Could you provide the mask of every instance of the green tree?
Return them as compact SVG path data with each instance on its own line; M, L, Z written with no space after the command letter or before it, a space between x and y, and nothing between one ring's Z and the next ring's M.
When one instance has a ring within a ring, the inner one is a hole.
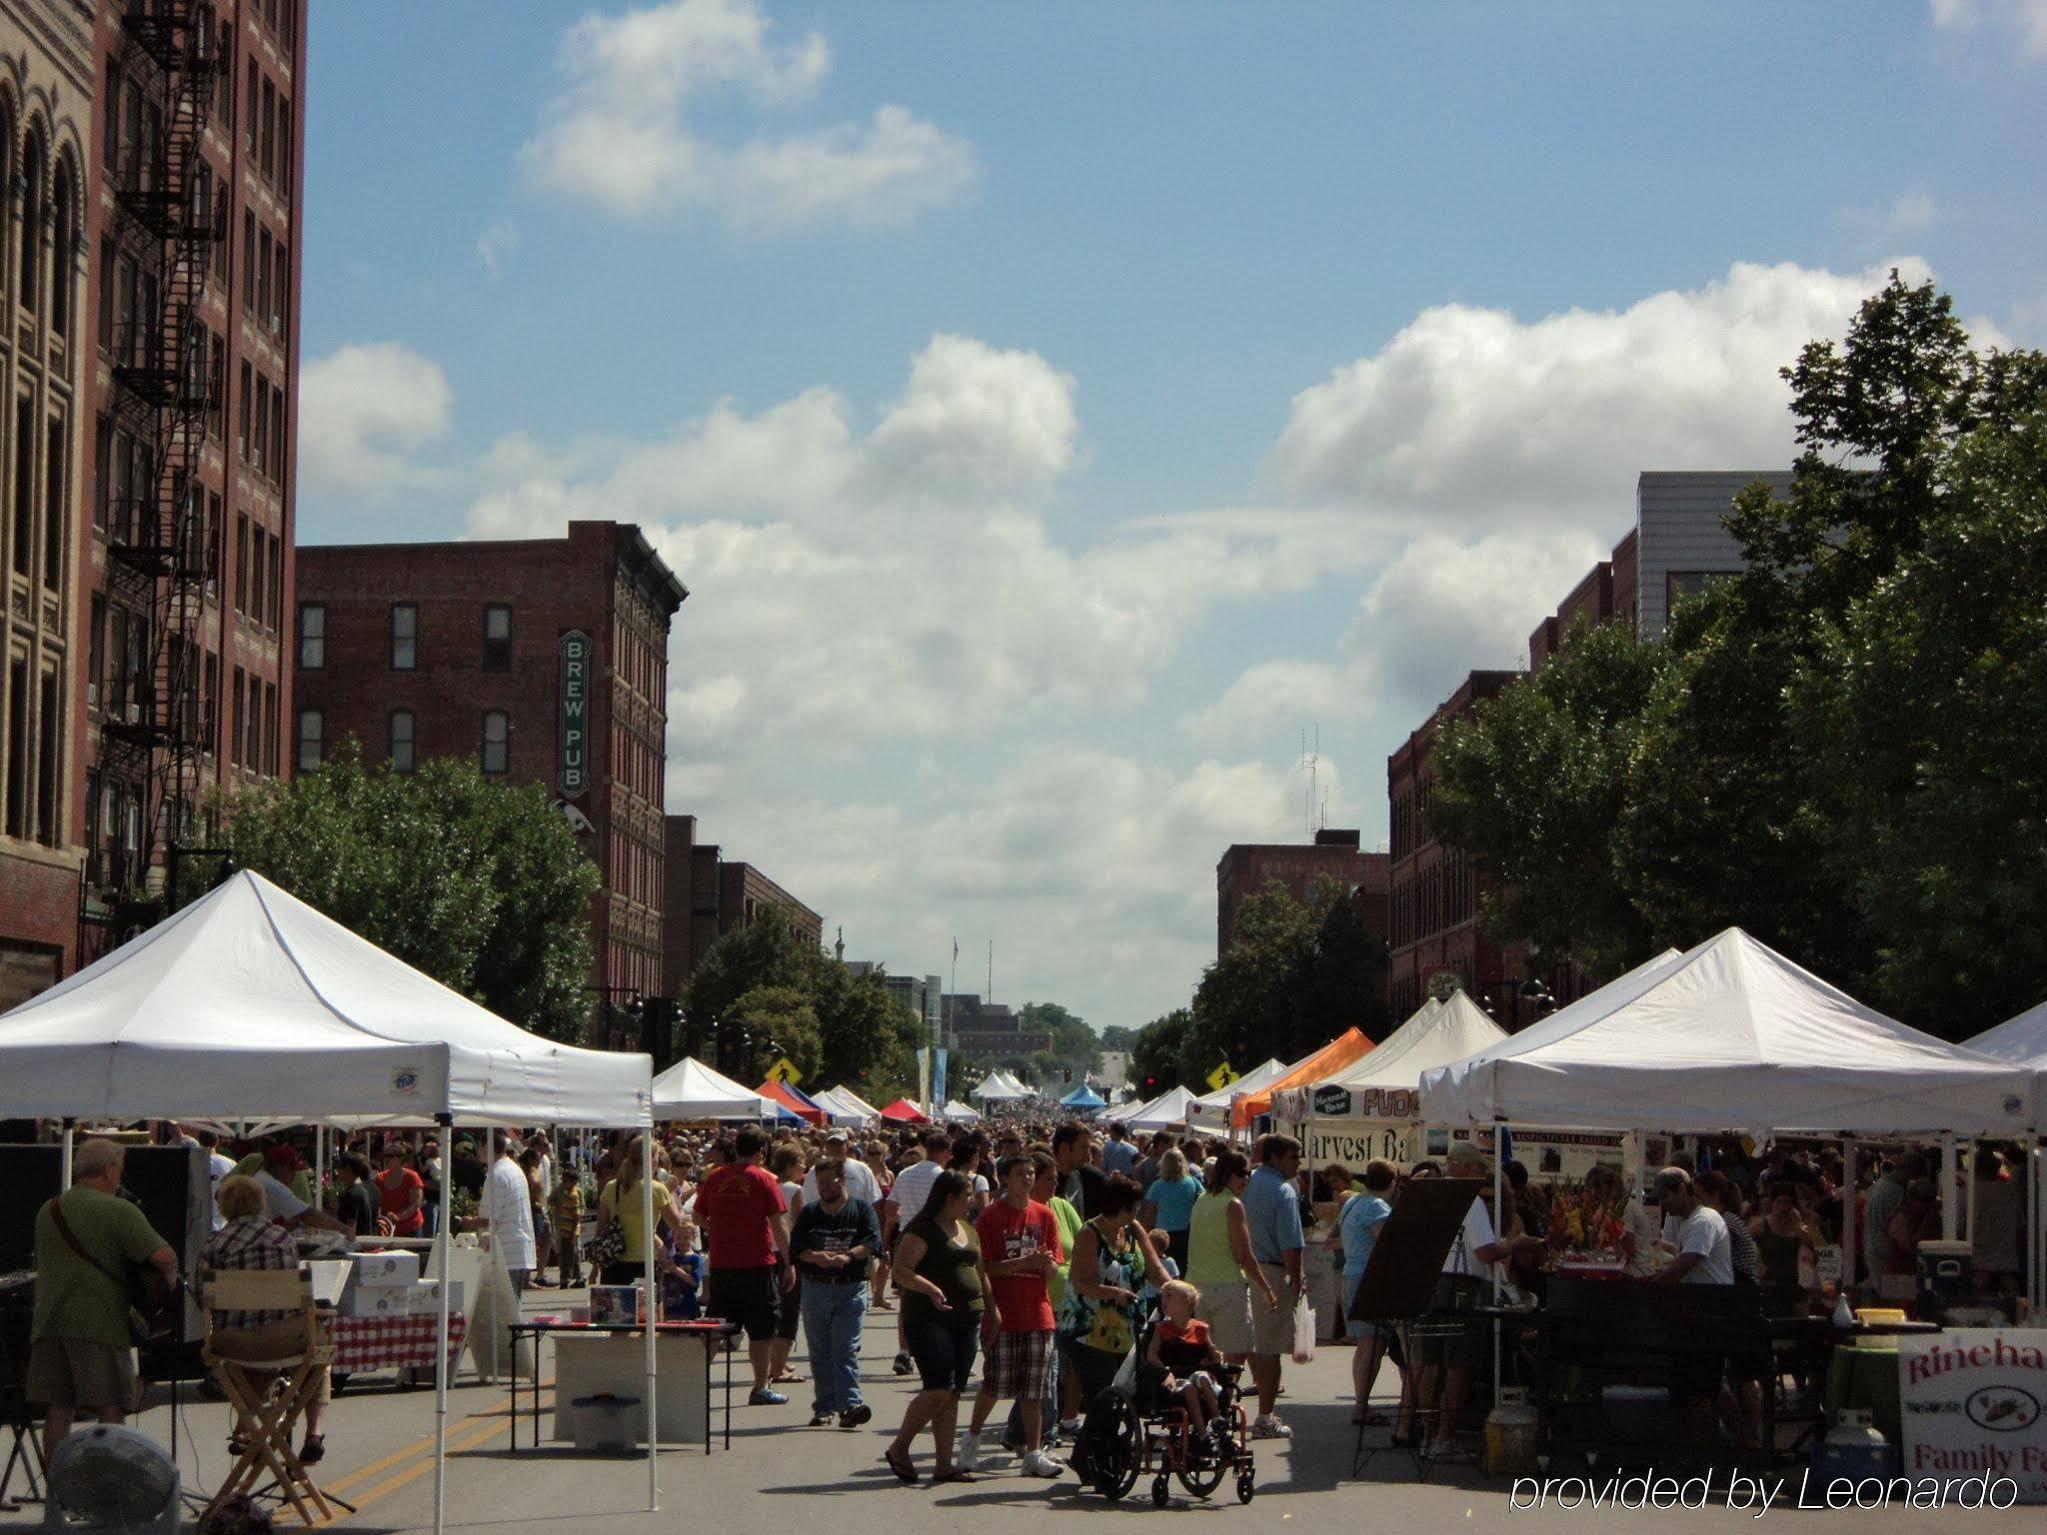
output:
M857 977L831 955L818 954L809 985L821 1032L820 1081L897 1088L916 1079L915 1051L922 1043L922 1026L908 1007L888 993L882 973L874 970Z
M1056 1058L1062 1069L1071 1071L1077 1081L1082 1074L1099 1071L1102 1039L1084 1020L1059 1004L1046 1002L1029 1002L1018 1011L1024 1033L1046 1032L1051 1036L1051 1048L1046 1053Z
M792 1062L806 1081L816 1076L824 1052L820 1023L808 997L800 988L789 986L759 986L737 997L726 1013L721 1031L728 1044L729 1066L721 1059L721 1070L748 1085L763 1081L771 1067L783 1057Z
M1102 1049L1107 1051L1128 1052L1134 1049L1140 1030L1121 1025L1109 1025L1102 1028L1100 1032Z
M1320 921L1280 882L1274 879L1242 904L1232 946L1204 972L1193 999L1192 1018L1182 1044L1180 1078L1199 1082L1220 1060L1294 1058L1314 1046L1302 1044L1309 1030L1301 1011L1300 982L1313 959Z
M681 996L683 1053L700 1057L715 1055L718 1069L733 1075L728 1063L739 1047L727 1024L740 997L761 988L787 988L809 997L815 948L797 931L784 910L766 905L753 922L721 936L697 961Z
M1194 1016L1189 1008L1180 1008L1153 1020L1135 1033L1128 1074L1130 1081L1142 1085L1148 1078L1157 1084L1155 1092L1163 1092L1186 1081L1199 1081L1186 1077L1182 1066L1183 1046Z
M591 1009L589 904L600 876L539 785L510 786L485 777L470 763L452 759L427 759L412 773L369 772L352 744L310 774L256 786L216 805L237 865L255 870L384 949L511 1021L555 1039L580 1040Z
M1435 748L1436 793L1427 813L1430 826L1450 846L1476 851L1489 878L1482 912L1491 932L1509 940L1533 940L1543 954L1572 962L1591 975L1615 974L1653 953L1650 926L1614 865L1613 833L1627 804L1627 769L1640 741L1649 698L1670 657L1664 646L1638 645L1627 626L1610 624L1588 631L1581 621L1544 669L1444 726Z

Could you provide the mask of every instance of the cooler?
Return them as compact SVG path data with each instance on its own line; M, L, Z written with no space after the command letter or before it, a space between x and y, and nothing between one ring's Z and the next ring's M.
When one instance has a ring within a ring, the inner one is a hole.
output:
M1927 1240L1919 1243L1916 1256L1917 1287L1916 1308L1921 1320L1939 1320L1949 1306L1966 1305L1973 1303L1973 1262L1972 1243L1964 1241Z

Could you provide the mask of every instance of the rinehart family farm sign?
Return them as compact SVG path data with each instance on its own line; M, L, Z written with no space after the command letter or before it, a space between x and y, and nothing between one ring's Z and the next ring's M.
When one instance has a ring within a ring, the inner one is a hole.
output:
M1951 1482L1984 1477L2016 1483L2018 1502L2047 1504L2047 1336L2036 1330L1959 1329L1928 1337L1899 1340L1902 1471L1907 1479L1931 1478Z

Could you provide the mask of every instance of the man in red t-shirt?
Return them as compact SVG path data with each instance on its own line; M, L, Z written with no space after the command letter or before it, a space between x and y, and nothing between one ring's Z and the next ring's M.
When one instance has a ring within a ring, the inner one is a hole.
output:
M998 1168L1003 1196L985 1210L976 1226L994 1303L983 1320L986 1373L954 1462L960 1470L973 1470L978 1457L979 1437L998 1400L1015 1399L1025 1444L1022 1467L1027 1475L1056 1479L1066 1467L1042 1448L1043 1402L1050 1393L1055 1319L1049 1298L1047 1278L1065 1257L1056 1218L1049 1207L1030 1198L1036 1172L1029 1156L1004 1157Z
M709 1173L698 1189L694 1216L706 1239L709 1271L706 1310L709 1315L741 1324L747 1333L754 1384L748 1401L754 1405L780 1405L788 1398L771 1387L773 1344L777 1329L780 1282L779 1254L787 1249L789 1219L787 1203L777 1180L761 1164L768 1137L758 1127L748 1126L737 1132L734 1161Z

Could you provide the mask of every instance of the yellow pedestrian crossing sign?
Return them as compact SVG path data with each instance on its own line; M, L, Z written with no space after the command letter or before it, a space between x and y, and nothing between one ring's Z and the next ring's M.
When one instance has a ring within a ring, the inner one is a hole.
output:
M1240 1075L1225 1058L1205 1079L1209 1087L1214 1090L1218 1090L1240 1079Z
M776 1060L767 1073L770 1080L792 1086L799 1085L803 1075L793 1062L786 1057L781 1057Z

